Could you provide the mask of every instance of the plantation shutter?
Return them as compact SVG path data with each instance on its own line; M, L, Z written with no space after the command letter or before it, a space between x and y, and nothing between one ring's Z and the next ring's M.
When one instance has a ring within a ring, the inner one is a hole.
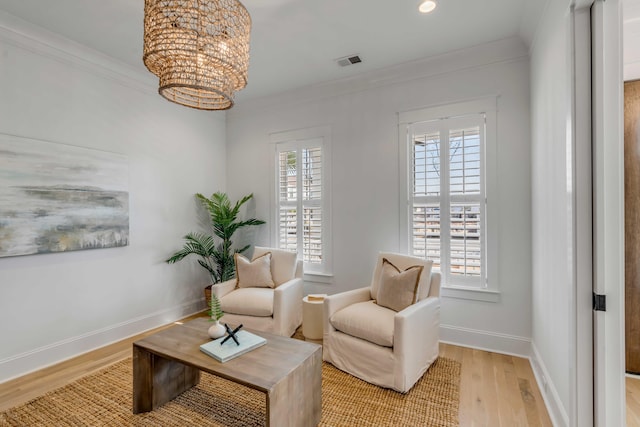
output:
M303 261L307 264L323 265L323 152L321 144L322 140L309 140L298 143L280 144L277 149L278 173L277 194L278 208L278 246L282 249L296 251Z
M433 260L435 269L440 270L447 285L458 285L484 287L486 283L484 230L485 226L485 198L483 173L484 155L484 114L465 117L443 119L410 124L408 135L411 155L410 175L410 249L413 255Z
M435 269L439 269L441 264L441 235L440 212L440 176L441 172L440 145L440 133L436 125L425 125L414 130L412 149L413 202L412 211L412 244L413 254L433 261Z
M449 129L449 168L450 232L450 271L452 275L481 279L481 250L483 243L481 233L481 220L484 216L484 197L481 188L480 161L481 140L480 125L471 127Z
M279 163L278 202L278 208L279 248L293 251L297 251L298 240L297 213L298 187L297 183L298 169L297 155L296 151L283 151L278 154Z
M322 195L322 151L320 147L306 148L301 149L303 178L302 188L303 192L303 198L302 202L303 214L302 222L303 226L303 240L302 244L303 252L303 260L308 263L317 264L322 264Z

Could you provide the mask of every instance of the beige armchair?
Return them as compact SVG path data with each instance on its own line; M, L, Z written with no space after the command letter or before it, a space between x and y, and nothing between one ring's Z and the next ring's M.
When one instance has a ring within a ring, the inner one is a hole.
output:
M431 273L431 262L420 258L390 253L381 253L378 258L371 285L366 287L328 296L324 302L324 312L323 359L336 367L370 383L404 393L410 390L438 357L439 349L440 273ZM379 295L381 275L384 257L401 271L414 266L423 266L423 274L418 273L419 281L415 296L416 302L397 312L389 308L376 304L376 299Z
M291 336L302 323L303 275L303 262L297 260L295 253L271 248L255 247L253 260L270 251L271 255L271 274L275 288L255 287L236 288L236 278L211 287L212 291L219 298L224 315L219 321L233 325L243 324L247 328L273 333L284 336Z

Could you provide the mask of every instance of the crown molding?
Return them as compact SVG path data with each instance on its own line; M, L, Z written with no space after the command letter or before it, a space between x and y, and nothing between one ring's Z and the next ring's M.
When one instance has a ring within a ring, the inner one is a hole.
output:
M6 12L0 10L0 43L5 43L44 57L84 70L92 74L117 83L132 89L147 93L157 93L157 83L152 75L100 52L19 18Z
M257 98L243 100L239 97L233 109L227 111L227 121L239 119L246 113L252 113L271 110L275 106L291 106L368 90L375 88L429 78L434 78L454 72L477 69L498 64L524 60L528 60L529 56L527 47L520 37L511 37L483 44L409 62L340 79L296 89L278 94Z

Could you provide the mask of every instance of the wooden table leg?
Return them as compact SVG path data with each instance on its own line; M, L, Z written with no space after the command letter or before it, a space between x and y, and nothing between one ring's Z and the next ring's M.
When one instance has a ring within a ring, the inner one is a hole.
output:
M198 383L200 378L200 370L152 353L133 344L133 413L139 413L153 410L176 397Z
M322 407L322 394L321 390L322 380L322 353L320 348L285 378L277 384L273 388L267 395L267 426L274 427L314 427L318 425L321 419Z

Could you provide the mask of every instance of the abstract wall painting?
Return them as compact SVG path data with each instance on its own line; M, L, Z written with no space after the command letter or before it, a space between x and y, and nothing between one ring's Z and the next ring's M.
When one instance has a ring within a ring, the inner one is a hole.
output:
M102 151L0 134L0 257L126 246L129 240L128 162L125 156Z

